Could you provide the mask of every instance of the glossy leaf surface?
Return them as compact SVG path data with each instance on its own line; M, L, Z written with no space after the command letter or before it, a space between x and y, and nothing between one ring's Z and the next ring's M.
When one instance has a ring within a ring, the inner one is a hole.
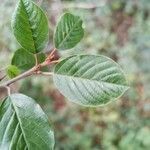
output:
M3 150L35 150L53 150L54 144L54 137L53 132L52 132L48 122L48 119L38 104L31 98L21 94L14 94L4 100L0 107L0 149Z
M18 4L15 11L14 16L13 14L12 25L13 31L16 38L22 47L32 53L37 53L41 51L46 45L48 41L49 32L48 31L48 22L46 16L42 10L33 2L30 0L19 0Z

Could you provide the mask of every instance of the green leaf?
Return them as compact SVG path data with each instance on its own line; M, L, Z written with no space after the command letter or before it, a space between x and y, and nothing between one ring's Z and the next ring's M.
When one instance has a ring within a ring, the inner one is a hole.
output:
M54 135L49 125L48 120L48 119L38 104L31 98L21 94L14 94L9 97L5 99L0 107L0 149L3 150L35 150L53 150L54 144Z
M54 81L56 86L60 91L65 96L72 101L79 104L87 106L92 106L101 105L105 104L109 102L113 99L115 99L122 95L128 88L127 86L125 77L121 69L118 65L118 64L109 58L104 56L88 55L81 55L77 56L72 56L65 59L56 65L54 72Z
M33 54L28 52L29 51L24 50L26 49L20 48L22 49L18 49L14 54L12 59L11 64L16 66L20 69L23 70L27 70L31 68L35 65L35 58Z
M16 38L22 47L32 53L37 53L44 49L48 41L49 36L48 25L48 21L45 14L44 13L35 3L30 0L19 0L19 2L14 13L12 21L12 26L14 34Z
M19 75L20 73L20 71L18 67L13 65L9 65L11 66L8 66L6 71L8 76L10 77L8 78L13 78Z
M54 38L55 47L58 49L62 50L69 49L73 48L76 44L78 44L83 37L84 35L84 31L82 27L82 20L79 18L81 17L75 16L69 13L65 13L60 19L60 20L57 25L55 33Z
M17 66L19 69L24 71L29 69L33 67L34 65L35 67L36 62L34 54L30 53L24 49L22 48L20 49L18 49L14 54L12 59L11 64ZM38 63L42 63L46 58L45 54L44 53L40 53L38 54L37 55Z

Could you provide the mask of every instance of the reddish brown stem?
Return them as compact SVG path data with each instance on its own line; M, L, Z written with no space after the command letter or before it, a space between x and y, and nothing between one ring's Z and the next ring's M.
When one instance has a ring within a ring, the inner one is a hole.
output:
M25 78L34 74L38 74L39 71L41 75L42 74L44 75L47 74L52 75L52 73L51 72L47 73L43 73L40 71L41 68L49 65L53 63L59 62L57 61L59 60L55 61L57 60L52 61L53 57L53 55L56 49L54 49L46 59L43 63L35 65L34 67L27 71L8 81L7 81L4 83L0 85L0 87L7 87L13 83L17 81Z

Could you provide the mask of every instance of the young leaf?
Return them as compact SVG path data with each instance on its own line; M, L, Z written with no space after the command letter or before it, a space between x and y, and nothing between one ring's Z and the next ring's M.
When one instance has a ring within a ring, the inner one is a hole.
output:
M14 34L16 38L22 47L32 53L37 53L41 51L46 45L48 41L49 34L48 27L48 21L45 14L44 13L35 3L30 0L19 0L19 2L14 13L12 21L12 26Z
M109 102L113 99L117 98L120 96L128 89L124 75L120 67L112 60L111 59L104 56L86 55L81 55L77 56L72 56L65 59L56 65L54 72L54 81L56 86L60 91L65 96L72 101L79 104L87 106L92 106L101 105L105 104Z
M60 19L60 20L57 25L55 33L54 38L55 47L58 49L62 50L69 49L73 48L76 44L78 44L83 37L84 35L84 31L82 27L82 20L79 18L81 17L75 16L69 13L65 13Z
M22 48L20 49L18 49L14 54L12 59L11 64L17 66L19 69L24 71L29 69L33 67L34 65L35 67L36 62L34 54L30 53L24 49ZM42 63L46 58L45 54L44 53L40 53L38 54L37 55L38 63Z
M10 77L8 78L13 78L20 74L20 71L18 67L14 65L9 65L11 66L8 66L6 71L8 76Z
M41 150L53 150L54 144L54 135L49 125L48 120L46 116L38 104L31 98L21 94L14 94L5 99L0 107L0 149L3 150L8 150L6 149L15 150L34 150L32 149Z

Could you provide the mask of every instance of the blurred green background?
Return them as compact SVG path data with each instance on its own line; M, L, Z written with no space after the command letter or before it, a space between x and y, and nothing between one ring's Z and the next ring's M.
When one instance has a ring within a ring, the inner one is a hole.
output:
M84 38L80 44L72 50L66 52L62 52L58 55L65 57L69 55L81 53L99 54L103 54L110 57L119 63L124 70L131 88L118 100L102 107L90 108L80 106L65 100L65 99L57 90L53 84L52 80L48 77L32 77L20 82L15 83L12 87L16 93L18 91L34 98L42 107L45 112L48 116L53 128L55 132L55 138L56 142L55 146L55 150L150 150L150 0L35 0L35 2L43 8L48 16L50 29L50 41L48 47L44 50L47 51L53 47L52 38L56 23L60 15L64 12L68 11L81 17L84 21L85 34ZM5 68L10 63L13 52L19 47L11 31L10 23L12 14L15 8L17 0L0 0L0 68ZM2 90L0 94L3 94Z

